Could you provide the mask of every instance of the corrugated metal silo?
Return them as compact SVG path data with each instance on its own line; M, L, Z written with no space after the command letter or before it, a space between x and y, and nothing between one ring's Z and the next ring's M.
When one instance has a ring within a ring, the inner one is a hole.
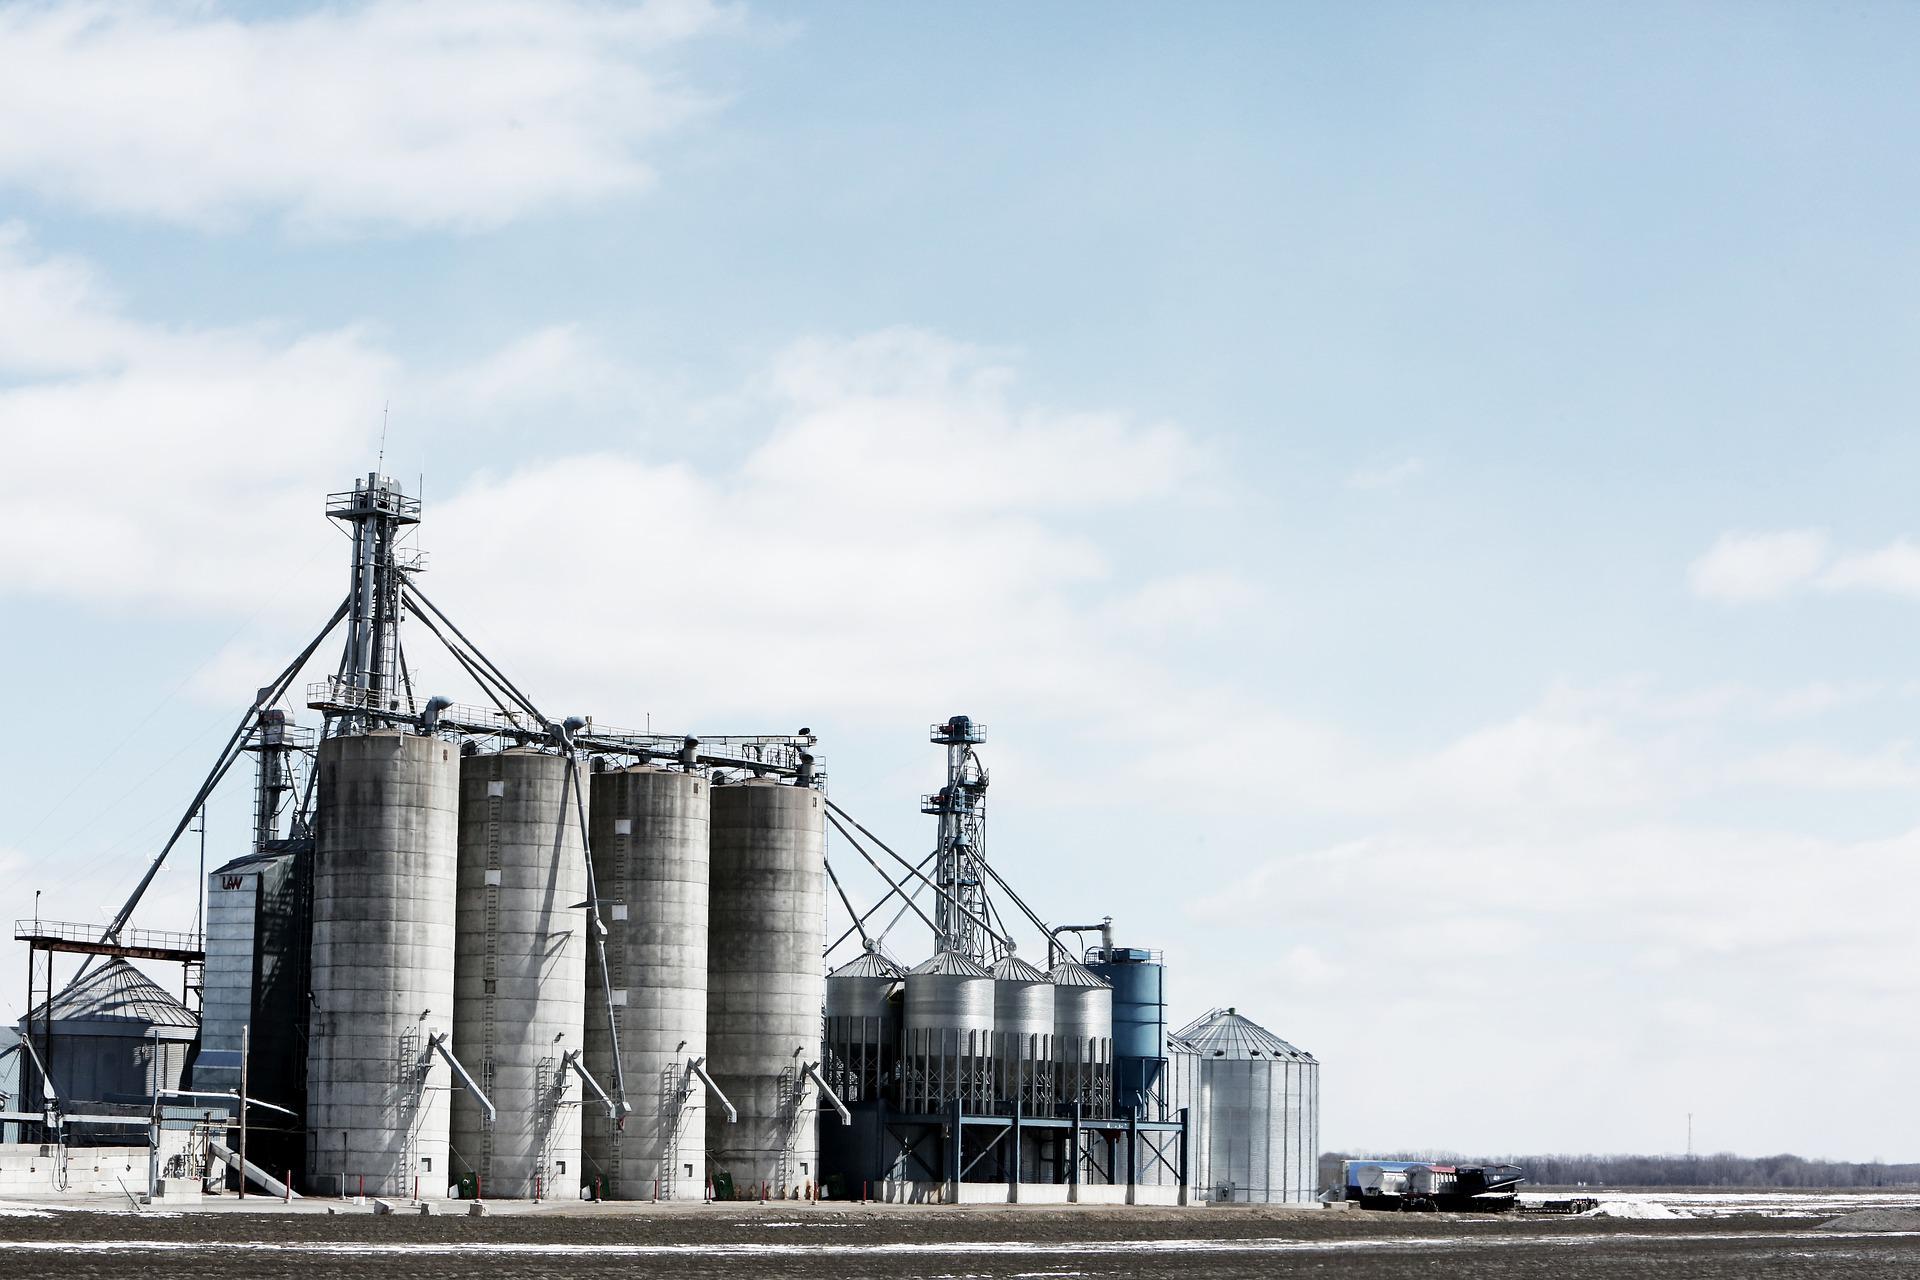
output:
M825 986L823 952L826 909L824 804L818 790L755 778L712 788L707 1021L709 1072L739 1113L734 1123L716 1107L707 1111L707 1152L711 1168L742 1188L767 1183L781 1196L802 1194L818 1173L817 1091L803 1071L818 1064Z
M492 1122L471 1092L457 1089L451 1101L451 1138L457 1174L476 1173L482 1194L504 1198L571 1193L581 1173L579 1078L564 1068L564 1054L582 1049L586 964L585 857L572 769L567 757L517 749L465 758L461 763L458 889L453 1050L498 1110Z
M187 1054L198 1027L197 1019L181 1002L124 959L116 958L103 962L30 1011L17 1030L22 1038L30 1038L39 1058L20 1053L20 1111L37 1110L42 1096L37 1060L46 1062L60 1101L68 1111L145 1114L148 1106L131 1100L149 1098L154 1089L179 1089ZM115 1130L116 1138L124 1141L126 1130Z
M917 1114L944 1112L954 1099L960 1099L970 1113L984 1113L993 1101L992 1045L994 1026L995 982L987 969L958 952L941 951L908 972L904 979L902 1109Z
M689 1064L705 1057L709 883L709 787L698 775L637 765L623 771L591 774L590 829L610 983L603 987L591 940L587 948L586 1067L611 1092L616 1081L607 1017L607 993L610 987L630 1114L622 1125L594 1109L583 1120L584 1183L612 1199L647 1199L702 1199L706 1183L704 1096Z
M1319 1137L1318 1060L1230 1009L1214 1011L1179 1031L1174 1041L1192 1054L1192 1081L1183 1104L1190 1108L1192 1141L1189 1181L1195 1195L1218 1201L1262 1203L1311 1202L1317 1194Z
M1112 1112L1113 1023L1113 992L1108 982L1080 963L1065 959L1053 966L1055 1024L1054 1050L1058 1066L1056 1096L1061 1105L1080 1104L1084 1115L1104 1117Z
M459 766L456 748L436 738L392 731L330 738L321 744L313 899L312 968L307 1103L309 1187L320 1192L365 1189L377 1195L441 1194L451 1181L448 1153L448 1068L430 1049L430 1037L452 1030Z
M1050 1115L1055 1085L1054 1053L1055 989L1050 976L1010 953L991 967L994 984L994 1064L997 1100L1019 1101L1026 1115Z
M869 950L828 974L825 985L825 1041L828 1060L823 1068L837 1094L848 1104L876 1099L893 1076L898 1057L899 1019L898 994L903 976L900 969L884 957Z

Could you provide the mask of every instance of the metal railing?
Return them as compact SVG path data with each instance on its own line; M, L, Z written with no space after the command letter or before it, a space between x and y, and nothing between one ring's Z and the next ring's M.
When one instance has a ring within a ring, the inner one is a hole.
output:
M807 748L818 742L812 733L785 735L726 735L697 737L681 734L610 727L587 718L573 737L586 750L612 754L626 754L669 760L691 753L700 763L749 770L762 766L789 772L800 771ZM452 703L441 708L436 721L442 730L458 734L491 735L558 744L554 729L523 710ZM336 676L307 685L307 707L332 712L361 712L419 722L421 712L396 706L397 698L360 687Z
M353 490L328 494L326 511L329 516L351 517L358 514L377 512L389 512L404 518L417 519L422 511L419 498L406 495L397 488L391 478L382 476L380 485L373 487L359 485Z
M77 922L70 922L28 918L14 920L15 941L44 940L98 944L108 942L108 926ZM201 944L200 935L188 932L123 928L113 941L128 947L181 951L199 951Z

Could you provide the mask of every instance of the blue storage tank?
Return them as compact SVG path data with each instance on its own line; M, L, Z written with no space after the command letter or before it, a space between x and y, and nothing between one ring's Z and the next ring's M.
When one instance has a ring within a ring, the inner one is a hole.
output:
M1146 1114L1166 1068L1164 974L1161 953L1145 949L1116 947L1094 950L1087 967L1107 980L1113 988L1114 1095L1118 1108Z

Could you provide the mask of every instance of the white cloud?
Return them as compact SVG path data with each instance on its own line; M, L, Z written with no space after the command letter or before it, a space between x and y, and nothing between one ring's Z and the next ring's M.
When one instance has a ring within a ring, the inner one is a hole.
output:
M425 589L461 617L485 617L492 644L603 717L662 710L701 720L776 706L857 713L950 697L1017 701L1037 715L1114 711L1113 690L1154 688L1165 679L1153 627L1113 627L1123 601L1217 617L1247 598L1233 576L1196 565L1152 581L1124 571L1083 520L1095 514L1175 508L1212 492L1209 451L1178 427L1028 402L1007 360L923 331L900 329L846 339L807 339L778 354L734 401L726 447L682 440L580 453L546 437L536 461L511 465L525 422L633 399L639 382L589 336L567 325L539 330L461 368L409 369L359 327L324 333L166 329L129 317L86 264L40 254L15 227L0 235L0 294L28 300L0 329L0 367L28 373L0 390L0 430L17 465L0 474L0 500L19 516L0 531L0 585L130 609L264 611L275 628L319 619L335 596L340 543L319 514L320 496L367 468L379 430L379 406L398 390L409 442L467 458L466 425L487 421L502 466L437 486L421 541L434 554ZM250 648L206 677L258 682ZM699 659L667 690L654 675ZM717 461L697 466L676 450L690 443ZM87 483L50 487L46 477L78 475Z
M1689 580L1695 594L1704 598L1739 603L1778 599L1800 590L1812 588L1830 592L1857 592L1920 598L1920 545L1905 536L1873 550L1836 552L1825 533L1814 529L1763 533L1725 533L1689 567Z
M1111 689L1139 683L1143 656L1107 629L1107 597L1130 589L1104 545L1074 524L1078 514L1178 502L1208 474L1204 449L1173 426L1134 424L1117 415L1045 410L1021 402L1008 369L974 350L923 332L900 330L841 341L807 340L776 358L754 401L765 427L714 472L642 451L553 458L476 482L432 513L435 544L459 546L429 589L478 606L514 580L571 613L563 632L541 611L507 613L491 624L506 650L537 655L546 679L608 703L667 710L655 672L700 657L666 695L678 715L830 706L847 715L950 697L1017 702L1032 715L1084 715L1111 703ZM566 519L528 525L501 513L566 511ZM604 656L617 648L629 661L610 673ZM607 589L635 574L645 589Z
M1728 781L1738 784L1834 791L1908 791L1920 786L1920 762L1909 743L1900 742L1863 753L1822 744L1802 743L1766 751L1733 763L1728 770Z
M1904 537L1876 550L1842 555L1822 576L1821 585L1836 590L1857 590L1911 597L1920 596L1920 546Z
M1920 996L1920 945L1904 905L1920 887L1920 831L1851 842L1727 827L1619 823L1504 836L1426 826L1265 858L1191 907L1194 928L1208 936L1260 935L1274 947L1274 961L1249 963L1243 952L1189 956L1182 982L1232 991L1326 1061L1328 1124L1351 1139L1401 1147L1452 1146L1485 1127L1459 1118L1486 1109L1499 1116L1503 1140L1520 1149L1662 1150L1675 1116L1706 1107L1753 1149L1869 1154L1886 1141L1883 1090L1896 1090L1920 1035L1886 1023L1886 1012ZM1814 1112L1777 1107L1779 1079L1766 1071L1727 1070L1728 1060L1795 1063L1846 1075L1851 1087ZM1393 1047L1407 1044L1423 1062L1502 1062L1502 1072L1411 1072ZM1858 1061L1863 1043L1888 1047L1884 1063Z
M1424 463L1419 457L1409 457L1387 466L1361 468L1351 473L1347 480L1347 487L1358 490L1389 490L1398 489L1424 472Z
M1693 593L1704 598L1737 603L1776 599L1814 580L1830 556L1828 537L1819 530L1800 530L1772 533L1725 533L1689 567L1689 578Z
M128 319L86 264L38 254L17 225L0 228L0 330L0 369L31 375L0 383L0 433L10 464L0 471L0 499L12 516L0 530L0 586L96 600L118 607L157 602L176 607L257 602L328 535L313 526L316 475L343 478L357 470L397 367L357 328L291 336L264 329L172 330Z
M576 0L373 0L268 18L223 5L73 3L0 7L0 181L87 209L204 227L271 215L304 232L334 233L365 228L488 228L547 207L630 193L652 182L645 146L714 105L711 98L676 79L667 62L674 45L742 24L738 11L701 0L654 0L637 8Z

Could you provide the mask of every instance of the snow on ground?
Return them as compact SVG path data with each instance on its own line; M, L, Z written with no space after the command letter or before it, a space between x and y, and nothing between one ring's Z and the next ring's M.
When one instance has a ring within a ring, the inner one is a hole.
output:
M1693 1217L1690 1212L1676 1211L1658 1202L1638 1200L1603 1200L1597 1207L1581 1215L1587 1217L1645 1220L1670 1220Z
M1553 1192L1531 1191L1521 1193L1521 1201L1530 1203L1584 1197L1600 1200L1604 1207L1620 1210L1605 1216L1650 1218L1663 1216L1709 1218L1748 1215L1782 1218L1827 1218L1869 1208L1920 1207L1920 1192L1799 1192L1790 1190L1705 1192L1626 1192L1593 1187ZM1638 1212L1644 1205L1673 1211L1666 1215Z

